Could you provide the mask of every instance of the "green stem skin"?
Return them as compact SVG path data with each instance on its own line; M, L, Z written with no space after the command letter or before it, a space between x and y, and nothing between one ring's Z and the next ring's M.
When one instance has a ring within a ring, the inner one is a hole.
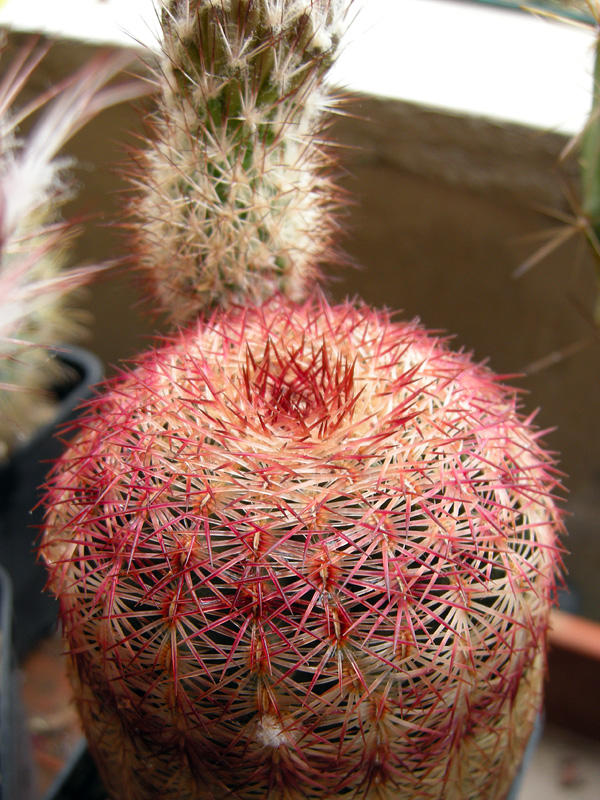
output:
M581 150L581 174L583 199L582 210L589 218L596 233L600 230L600 65L599 46L600 40L597 40L595 46L595 58L593 96L590 116L583 135Z
M600 33L595 45L592 106L587 124L583 134L581 148L580 169L582 188L582 214L589 222L591 229L590 233L596 240L600 239ZM598 284L600 289L600 256L592 246L595 255L594 262ZM600 295L596 302L594 312L594 323L600 327Z

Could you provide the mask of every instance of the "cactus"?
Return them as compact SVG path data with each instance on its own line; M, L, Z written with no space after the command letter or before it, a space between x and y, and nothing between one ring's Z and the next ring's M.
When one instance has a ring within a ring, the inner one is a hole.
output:
M339 0L226 0L202 3L174 0L163 5L164 50L157 82L161 90L154 122L153 146L141 155L136 183L141 189L133 203L136 262L146 278L155 306L180 323L194 318L200 310L248 301L260 303L279 291L297 301L305 297L319 272L319 263L334 255L334 216L337 194L327 173L331 160L322 141L323 111L334 103L321 84L338 45L345 4Z
M192 150L187 129L180 149L164 138L169 131L180 132L192 84L230 86L231 72L218 53L259 51L268 66L291 37L284 25L263 39L266 18L295 21L293 41L300 41L313 14L320 25L310 40L330 42L328 25L345 9L327 0L187 0L162 7L167 53L179 42L190 63L175 80L166 67L158 143L139 159L152 171L137 212L168 202L173 211L151 214L140 258L146 270L157 244L155 289L174 318L189 318L196 303L197 317L110 382L91 406L47 483L47 522L41 548L49 573L49 588L59 597L76 699L90 747L111 797L126 800L406 798L417 800L505 800L542 701L546 633L560 565L559 477L531 422L519 414L516 395L486 369L419 327L357 302L333 305L314 286L301 301L279 266L285 255L294 266L306 250L313 266L325 241L307 248L303 199L282 205L278 192L260 218L229 201L234 183L206 157L207 141ZM227 245L214 263L235 266L241 276L215 290L209 249L218 241L219 202L225 207ZM264 297L244 230L273 255ZM323 46L309 50L303 43L301 72L315 74L319 104ZM261 73L250 58L219 106L232 107L246 72L254 88ZM230 115L211 110L212 138L222 142L232 134ZM322 185L311 158L294 187ZM186 292L174 289L163 269L167 262L185 275ZM255 93L277 107L268 90L284 91L271 74ZM210 203L190 200L190 186L200 187ZM296 248L280 231L296 231ZM253 143L269 140L270 123ZM185 227L200 206L203 215Z
M515 413L514 396L507 396L489 373L411 325L396 323L370 309L311 300L302 306L276 298L263 307L218 313L149 355L97 402L53 481L49 526L44 550L72 655L78 703L92 751L114 798L252 798L410 797L416 800L504 798L541 702L545 635L556 564L554 478L533 434Z
M580 134L572 138L561 154L561 161L565 161L574 151L578 154L579 166L580 191L566 196L573 213L558 211L552 213L562 224L551 230L548 241L524 261L515 272L516 278L521 276L575 236L583 238L587 245L587 250L594 272L596 294L589 319L594 329L591 336L568 346L561 351L541 360L541 366L554 363L586 346L597 338L597 331L600 327L600 32L600 3L596 0L574 0L570 2L557 2L552 4L561 8L552 11L531 10L557 21L588 27L594 34L594 64L591 108L583 130ZM534 370L540 369L536 363Z
M127 80L116 86L106 85L132 58L122 53L102 53L76 74L20 108L14 107L21 91L49 49L32 39L18 54L8 68L0 85L0 459L26 439L52 412L51 385L60 370L48 347L80 337L84 329L84 318L77 304L77 290L106 265L95 265L66 269L77 227L74 222L61 218L61 208L74 195L75 181L68 171L70 161L56 156L68 140L84 125L104 108L146 92L148 86L141 80ZM19 128L25 119L44 106L45 110L25 140L19 138Z
M600 329L600 132L600 36L598 32L600 21L600 6L596 3L588 7L594 18L593 27L596 37L594 45L594 79L591 111L581 141L581 153L580 164L582 197L581 198L581 214L576 227L584 232L589 243L595 272L597 294L593 312L593 324Z

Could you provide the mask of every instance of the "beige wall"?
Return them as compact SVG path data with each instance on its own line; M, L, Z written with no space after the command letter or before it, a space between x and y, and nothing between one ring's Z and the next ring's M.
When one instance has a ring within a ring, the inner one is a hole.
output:
M544 437L549 446L561 454L561 468L567 473L569 528L567 567L582 613L600 620L600 336L588 323L596 292L593 265L581 240L576 238L517 281L512 274L537 245L528 238L559 224L540 210L540 206L570 213L561 185L574 179L575 169L557 171L556 162L565 140L527 129L502 127L479 120L451 117L411 106L364 99L357 110L367 120L342 119L335 132L358 149L351 156L346 184L358 199L348 218L350 252L365 268L345 273L334 294L358 294L370 303L403 310L405 317L419 316L427 327L453 333L456 346L465 348L503 374L521 373L540 360L553 361L561 351L571 349L577 352L513 382L524 390L523 403L526 412L541 408L536 422L542 429L557 428Z
M456 346L471 350L500 373L522 373L530 364L586 340L585 348L537 373L514 381L527 392L522 401L528 411L540 406L539 426L558 428L545 437L551 447L561 452L569 490L569 579L581 594L581 612L600 620L600 345L586 320L593 297L592 268L582 247L572 243L516 282L511 274L533 248L522 239L554 224L537 208L546 206L568 212L555 164L564 142L560 137L432 112L399 103L362 98L350 107L362 119L340 118L333 127L336 138L355 149L341 152L348 172L342 183L358 200L346 219L348 251L363 268L337 273L330 290L337 297L358 294L370 303L402 310L407 317L419 316L427 327L454 333ZM77 137L73 148L85 168L78 173L84 187L76 209L100 213L97 221L88 227L78 249L83 260L121 256L123 232L105 227L122 202L115 192L124 186L110 169L123 157L124 142L134 143L130 130L139 131L138 116L127 107L109 111ZM95 320L89 345L110 366L142 349L156 324L142 317L136 305L139 296L128 275L116 273L93 288L90 304ZM46 61L44 83L69 70L87 54L83 48L61 43Z

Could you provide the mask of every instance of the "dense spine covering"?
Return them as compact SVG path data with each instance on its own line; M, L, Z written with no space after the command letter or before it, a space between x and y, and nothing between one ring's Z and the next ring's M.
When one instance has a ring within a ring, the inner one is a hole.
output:
M485 370L410 324L397 323L365 307L336 306L318 297L301 306L275 298L265 306L220 313L147 356L96 403L52 479L48 527L44 547L73 660L79 705L90 743L112 796L121 800L223 798L285 800L355 797L424 800L503 800L540 707L548 616L558 563L553 469L532 431L516 412L515 399Z
M134 232L138 265L145 274L155 307L179 323L195 318L200 312L234 303L261 302L278 292L299 301L311 290L321 262L331 260L334 250L336 192L329 176L331 165L322 136L325 111L333 104L322 83L338 46L347 3L341 0L174 0L162 3L163 55L156 78L160 88L152 144L139 157L139 169L132 179L136 188Z
M186 327L108 385L84 419L47 485L48 518L42 547L70 651L73 686L91 751L113 800L504 800L541 705L547 627L559 566L560 517L553 499L559 482L532 426L519 415L515 393L502 387L491 373L413 324L404 324L358 303L333 306L310 286L331 245L331 194L319 132L325 99L321 80L335 51L346 4L339 0L179 0L161 4L165 37L155 143L141 159L136 225L141 269L147 270L160 308Z

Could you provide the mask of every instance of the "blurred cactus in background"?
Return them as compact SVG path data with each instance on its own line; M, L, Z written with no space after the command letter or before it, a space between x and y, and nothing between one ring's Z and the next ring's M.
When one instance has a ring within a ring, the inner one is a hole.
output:
M596 0L589 0L588 5L594 19L594 29L596 36L594 52L593 94L590 115L581 139L581 154L580 159L582 190L581 214L584 221L584 229L593 252L597 286L597 295L593 315L594 324L600 329L600 3Z
M564 161L576 153L579 163L580 193L576 192L568 198L572 213L566 214L558 211L551 214L562 222L558 228L551 230L548 242L538 249L520 265L515 274L521 276L574 236L582 236L587 243L595 273L596 292L590 320L595 329L600 330L600 4L599 0L579 0L571 3L558 1L551 5L559 7L556 12L542 11L534 7L533 11L554 20L585 26L594 32L594 71L590 113L583 131L572 139L564 149L561 157ZM565 353L574 352L581 346L581 342L565 349ZM549 359L543 359L541 363L556 361L561 355L557 354ZM578 20L573 20L573 12L577 12Z
M75 194L75 181L69 169L73 162L58 154L76 132L104 108L136 96L147 90L140 80L128 80L116 86L108 84L132 58L122 53L102 53L75 75L20 106L18 101L32 74L42 61L49 47L32 41L17 54L12 64L3 65L3 75L0 85L0 459L27 439L38 426L48 420L53 408L51 389L59 369L49 347L79 338L85 328L85 318L77 303L77 289L86 283L103 267L99 265L69 268L71 248L78 229L76 223L62 218L61 209ZM19 132L24 121L40 113L26 137Z

